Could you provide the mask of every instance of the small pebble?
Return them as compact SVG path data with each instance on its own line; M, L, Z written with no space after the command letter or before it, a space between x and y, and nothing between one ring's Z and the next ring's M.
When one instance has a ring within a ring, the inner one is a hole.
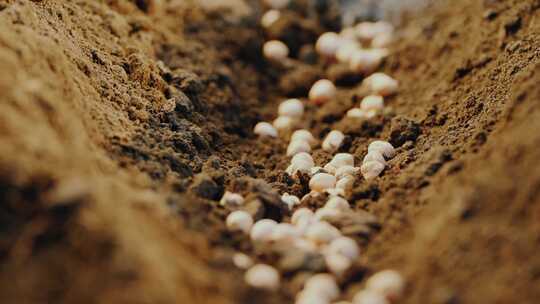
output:
M337 130L332 130L334 131L329 132L322 144L322 146L323 150L329 152L333 152L338 149L341 145L345 137L345 136L342 132Z
M261 219L254 224L250 232L250 237L252 241L263 241L261 242L270 241L271 239L273 229L279 224L275 221L270 219Z
M277 129L272 126L272 124L265 122L260 122L256 124L254 128L254 132L255 134L260 136L277 137L278 135Z
M388 53L379 49L370 49L366 50L362 49L358 50L351 54L349 62L350 70L358 73L367 74L371 73L377 69L381 64L384 58Z
M354 166L354 157L352 154L348 153L337 153L332 159L329 163L337 169L338 169L344 166Z
M288 206L289 210L292 210L296 205L300 204L300 200L297 196L291 195L287 194L289 193L285 193L281 196L281 200Z
M330 174L334 175L337 169L336 167L329 163L327 164L326 164L323 168L325 172Z
M338 180L338 181L346 177L347 176L351 176L351 177L355 176L359 169L359 168L351 166L352 165L344 165L346 166L342 166L336 170L335 174L334 174Z
M336 188L342 189L345 191L351 189L353 189L352 188L354 184L354 177L350 176L346 176L339 179L336 184Z
M306 152L301 152L294 155L291 161L291 165L287 168L287 172L291 175L293 175L298 171L302 172L307 174L311 172L311 171L314 166L314 162L312 156Z
M316 221L331 221L339 219L341 216L341 211L337 209L331 208L320 208L315 212L315 216L314 217Z
M286 44L280 41L276 40L272 40L267 42L263 45L263 53L264 57L270 60L278 62L283 60L287 58L289 54L289 49Z
M368 153L371 152L376 151L382 154L385 158L389 159L394 157L396 154L396 152L393 146L389 142L383 141L377 140L379 141L374 141L369 144L368 149Z
M290 157L302 152L307 153L311 152L311 146L308 142L301 140L296 140L298 141L293 141L289 143L287 150L286 155Z
M338 254L343 256L347 258L352 261L356 260L359 256L360 251L358 246L356 242L352 239L348 237L344 237L335 238L329 245L326 249L326 252L330 254Z
M309 99L313 102L320 105L327 102L331 100L335 97L337 90L334 84L329 80L325 79L321 79L314 83L309 92Z
M339 49L337 50L336 55L337 60L342 63L349 63L353 55L360 50L361 50L361 46L358 42L354 41L346 40L347 41L343 42Z
M226 191L222 197L219 204L222 206L239 206L244 204L244 200L243 196L239 194Z
M367 113L363 110L359 108L354 108L347 111L346 116L352 118L360 118L364 119L367 118Z
M317 141L309 130L301 129L299 130L294 131L291 137L291 141L301 140L305 141L309 143L313 146Z
M273 267L269 265L263 264L257 264L250 268L245 274L244 278L246 283L250 286L257 288L273 291L278 289L280 284L280 276L278 271Z
M272 26L276 21L280 19L281 15L280 11L274 9L267 11L261 18L261 24L264 28L268 28Z
M227 216L226 223L228 229L232 231L241 231L247 234L249 233L251 228L253 225L253 219L251 215L245 211L238 210L231 213Z
M335 186L336 181L336 177L330 174L326 173L320 173L316 174L310 179L309 186L311 190L319 192L323 192L327 189L336 187Z
M306 238L316 243L321 243L325 244L330 242L341 235L338 229L328 223L323 221L318 221L320 222L315 222L309 226L305 234Z
M363 163L366 163L370 161L374 161L379 162L384 165L386 165L386 161L384 157L381 153L380 151L376 150L367 153L363 160Z
M253 261L250 257L245 254L241 253L235 253L233 256L233 264L237 267L244 270L249 268L253 265Z
M370 41L374 39L379 35L387 33L392 33L394 29L392 25L386 22L381 21L377 22L363 22L356 25L355 29L357 37L363 41Z
M279 223L278 225L274 227L272 232L271 239L274 241L285 241L289 242L293 241L301 236L301 234L299 230L294 225L287 223Z
M350 211L350 206L348 201L338 196L332 196L327 202L324 207L325 208L333 209L338 210L342 212Z
M284 101L279 105L278 110L278 115L281 116L286 116L294 118L300 118L303 116L304 112L304 104L298 99L289 99Z
M366 180L370 180L375 178L379 176L381 172L385 169L385 165L377 161L369 161L362 164L361 168L361 172L363 176Z
M378 35L372 40L371 45L371 47L376 48L385 48L391 45L393 41L394 37L392 33L383 33Z
M317 53L323 56L330 58L334 58L337 52L341 45L342 39L337 33L332 32L328 32L321 35L318 39L315 46Z
M301 219L309 219L313 218L314 214L313 211L307 208L300 208L294 212L291 218L291 223L295 225L299 223Z
M325 299L330 301L334 300L338 298L340 294L340 290L338 285L335 279L332 275L325 273L319 273L309 278L306 282L304 286L304 292L317 294L321 297Z
M398 81L383 73L375 73L370 76L364 79L362 85L366 87L373 94L384 96L387 96L395 94L398 91L399 85Z
M351 260L346 257L342 255L336 254L328 254L330 255L325 255L325 262L326 264L328 269L337 276L342 276L352 265L352 264Z
M404 291L405 285L405 281L399 272L392 270L385 270L377 273L370 277L366 282L366 289L376 292L385 296L391 301L395 301L401 297Z
M363 98L362 102L361 100L360 108L365 111L374 110L383 110L384 106L384 98L381 96L375 95L371 95Z
M293 127L294 121L294 119L290 117L286 116L280 116L273 121L273 126L279 131L285 131L289 130Z

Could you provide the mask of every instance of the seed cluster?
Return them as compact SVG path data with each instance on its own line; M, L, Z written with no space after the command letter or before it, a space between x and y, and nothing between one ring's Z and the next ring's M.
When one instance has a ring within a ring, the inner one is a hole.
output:
M378 178L387 166L387 161L396 155L395 148L387 141L377 140L370 143L359 168L352 154L339 152L347 136L340 130L331 130L322 139L308 130L296 128L305 116L305 103L310 103L318 106L336 101L337 87L329 79L320 79L313 84L306 99L289 99L282 101L277 110L278 117L272 122L260 122L255 125L254 132L257 136L289 139L286 156L290 158L290 165L284 170L291 178L298 179L308 177L309 192L301 198L287 193L281 193L281 201L292 213L289 221L279 222L266 218L254 222L252 215L246 211L238 210L231 212L226 219L227 228L233 232L247 234L253 243L274 246L285 244L292 249L304 254L316 253L322 256L328 272L313 275L304 282L303 288L296 296L296 304L310 304L351 303L346 301L334 302L342 297L338 281L352 266L362 254L356 240L346 236L334 223L338 220L355 213L345 196L362 176L366 180ZM394 38L394 28L386 22L364 22L355 26L343 29L340 33L328 32L321 35L315 43L315 50L322 59L329 63L346 63L351 72L364 76L361 86L369 95L363 98L358 107L349 110L345 116L358 119L370 119L382 113L386 97L397 93L399 86L398 81L385 74L376 72L389 53L387 48ZM358 304L395 303L403 295L405 284L403 277L395 270L384 270L373 275L366 281L365 288L352 297L352 303ZM251 287L273 291L278 290L283 278L274 266L266 264L256 264L248 255L239 252L233 256L233 262L238 268L246 270L244 280ZM290 0L263 0L268 10L261 18L262 28L269 28L282 17L281 11L290 5ZM290 54L288 46L281 41L273 40L265 43L261 52L268 61L277 63L288 59ZM226 192L219 203L224 206L241 207L245 202L241 194ZM311 154L316 148L334 155L328 163L316 164ZM312 198L322 198L326 201L321 208L310 209L305 202Z

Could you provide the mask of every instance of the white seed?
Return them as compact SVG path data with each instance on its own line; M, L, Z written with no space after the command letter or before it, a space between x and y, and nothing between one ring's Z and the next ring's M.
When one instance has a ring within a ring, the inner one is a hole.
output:
M369 161L362 164L361 168L361 172L363 176L366 180L370 180L375 178L378 177L385 167L385 165L377 161Z
M296 141L290 142L288 146L286 155L290 157L302 152L307 153L311 152L311 145L307 142L302 140L298 140Z
M381 33L374 38L371 43L371 47L376 48L385 48L389 46L393 42L393 38L394 38L392 33Z
M366 50L364 49L360 49L351 54L350 61L350 69L355 72L366 74L372 73L374 71L380 66L386 54L387 53L374 49L370 49Z
M394 94L398 91L399 84L398 81L383 73L375 73L370 76L364 79L362 85L366 87L373 94L384 96L388 96Z
M326 203L324 207L324 208L333 209L337 210L341 212L345 212L350 210L350 206L347 200L338 196L332 196Z
M289 49L286 44L280 41L276 40L272 40L267 42L263 45L263 53L264 57L270 60L275 61L279 61L283 60L287 58L289 54Z
M332 159L329 164L333 166L337 169L344 166L354 166L354 157L352 154L348 153L337 153Z
M299 208L299 209L295 211L292 215L291 219L291 223L295 225L299 223L301 219L309 219L313 218L314 214L310 209L306 208Z
M311 190L319 192L323 192L327 189L335 187L336 179L333 175L325 173L320 173L316 174L310 179L309 186Z
M336 254L328 254L330 255L325 255L325 262L328 269L333 273L338 276L340 276L344 274L352 265L352 264L351 260L346 257L342 255Z
M336 167L329 163L325 165L323 169L324 169L324 171L330 174L334 175L337 169Z
M245 211L238 210L233 212L228 215L226 220L226 224L229 230L234 231L241 231L247 234L249 233L251 228L253 225L253 219L250 214Z
M314 217L316 221L328 221L337 220L337 219L341 218L342 214L340 210L331 208L320 208L315 212L315 216Z
M332 130L334 131L329 132L322 144L323 151L332 152L338 149L341 145L345 137L345 136L342 132L337 130Z
M233 256L233 264L237 267L241 269L246 269L250 268L253 264L253 260L248 256L246 254L240 253L235 253Z
M356 35L356 31L354 27L344 27L339 34L342 38L348 41L354 41L357 39Z
M294 121L294 119L290 117L286 116L278 116L273 122L273 126L279 131L284 131L289 130L293 127Z
M293 133L291 136L291 141L301 140L305 141L309 143L313 146L317 141L314 137L310 131L304 129L300 129L293 132Z
M360 251L358 246L356 242L352 239L348 237L344 237L335 238L329 245L326 249L326 252L330 254L338 254L343 256L347 258L352 261L356 260L359 256Z
M274 9L282 9L288 6L290 2L290 0L264 0L264 3L268 6Z
M362 102L361 100L360 108L365 111L374 110L382 110L384 107L384 100L382 96L375 95L371 95L363 98Z
M223 206L239 206L244 204L244 200L243 196L239 194L226 191L222 197L220 201L220 205Z
M313 292L301 291L297 296L295 303L296 304L330 304L330 300L321 297L317 292Z
M314 293L325 299L332 301L338 298L340 294L340 290L338 285L335 279L332 275L324 273L319 273L309 278L306 282L304 287L304 291L310 293Z
M334 239L340 236L340 233L338 229L328 223L323 221L318 221L320 222L315 222L310 225L305 233L305 237L310 240L316 243L329 243Z
M324 169L323 168L319 166L314 166L316 167L312 167L309 174L311 175L309 176L312 176L318 173L323 173Z
M254 133L260 136L277 137L278 133L276 129L270 123L264 122L260 122L255 125L254 129Z
M324 191L331 197L335 196L339 196L344 197L345 195L345 191L343 189L339 188L335 187L337 188L333 188L327 189Z
M366 112L363 110L359 108L354 108L347 111L346 116L352 118L367 118Z
M336 53L336 58L339 62L344 63L349 63L352 57L357 51L361 50L361 46L358 42L349 40L344 40L339 48Z
M393 26L386 22L375 22L377 23L369 22L363 22L358 24L355 28L357 37L364 41L370 41L379 35L386 33L393 33Z
M261 17L261 24L264 28L268 28L272 26L276 21L280 19L281 15L280 11L276 10L277 9L273 9L268 11Z
M282 202L286 204L288 206L289 210L292 210L296 205L300 204L300 200L297 196L291 195L287 194L289 193L284 193L281 197Z
M385 158L389 159L394 157L396 153L394 147L389 142L383 141L377 140L379 141L373 141L368 147L368 152L373 152L373 151L381 153Z
M279 116L288 116L294 118L300 118L303 116L304 112L304 104L298 99L289 99L284 101L280 104L278 108L278 112Z
M331 58L335 57L337 51L340 47L342 38L336 33L332 32L328 32L321 35L318 39L315 46L316 51L321 55L326 57Z
M347 176L355 176L359 169L359 168L348 165L344 165L346 166L342 166L336 170L335 174L334 174L338 180L338 181L346 177Z
M291 166L287 169L287 173L291 174L289 175L293 175L298 171L308 174L314 166L314 162L312 156L305 152L301 152L294 155L291 161ZM289 172L289 168L291 172Z
M278 226L277 225L277 222L273 220L269 219L261 219L254 224L251 230L250 235L252 241L263 241L261 242L270 241L271 239L272 234L274 227Z
M405 286L405 281L399 272L392 270L385 270L377 273L372 276L367 280L366 285L367 289L381 294L385 296L392 301L396 300L402 296Z
M354 184L354 177L350 176L345 176L337 181L336 186L336 188L342 189L345 191L351 189L353 189L352 188Z
M301 251L306 252L316 252L318 249L317 245L310 241L302 238L298 238L293 241L293 246Z
M309 99L313 102L317 104L322 104L327 102L331 100L335 97L337 90L334 84L329 80L325 79L321 79L314 83L309 92Z
M270 290L275 290L279 288L280 280L280 276L277 270L271 266L264 264L257 264L250 268L245 274L244 278L246 283L251 286L255 288Z
M379 162L384 165L386 165L386 161L384 157L381 153L380 151L373 151L369 152L369 150L367 154L364 158L362 163L366 163L370 161L374 161Z
M354 296L353 301L354 304L389 304L389 301L381 294L380 293L369 290L361 290Z
M271 239L274 241L285 241L289 242L293 241L301 236L301 232L296 227L291 224L287 223L280 223L276 226L275 226L272 232Z

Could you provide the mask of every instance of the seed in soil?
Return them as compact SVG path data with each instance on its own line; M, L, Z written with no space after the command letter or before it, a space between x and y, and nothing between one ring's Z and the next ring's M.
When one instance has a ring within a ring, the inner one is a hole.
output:
M277 62L281 61L287 58L289 54L289 49L286 44L278 40L273 40L266 42L263 46L263 56L269 60Z
M288 146L287 150L286 155L290 157L302 152L307 153L311 152L311 145L307 142L303 140L295 140L297 141L292 141Z
M363 176L366 180L370 180L375 178L379 176L381 172L385 169L385 165L377 161L367 161L362 164L361 168L361 172Z
M309 143L313 146L314 145L318 142L317 141L314 137L311 132L305 129L301 129L293 132L293 133L291 136L291 141L301 140L305 141Z
M250 230L253 225L253 219L251 215L245 211L239 210L231 213L227 216L226 223L228 229L232 231L241 231L249 235Z
M223 206L234 206L232 207L243 205L244 203L244 198L243 196L239 194L226 191L222 197L220 201L220 205Z
M286 116L294 118L300 118L303 116L304 112L304 104L298 99L289 99L284 101L279 105L278 110L278 115L281 116Z
M274 23L280 19L281 15L280 11L275 9L272 9L263 14L263 16L261 18L261 23L262 27L266 28L270 28Z
M382 96L376 95L370 95L363 98L360 105L360 109L365 110L363 111L376 110L382 110L384 107L384 99Z
M277 129L269 123L267 122L260 122L256 124L254 128L254 132L255 134L260 136L277 137L278 135Z
M309 184L310 189L313 191L319 192L323 192L327 189L336 187L335 186L336 181L336 177L330 174L326 173L318 173L311 178Z
M263 242L270 241L272 235L273 229L279 224L275 221L270 219L262 219L254 223L250 232L250 237L252 241L259 242Z
M267 290L274 291L279 288L280 282L280 276L278 271L273 267L269 265L263 264L257 264L252 267L246 272L244 277L245 281L248 285L253 287Z
M321 35L318 39L315 46L317 53L324 57L331 58L335 58L337 52L341 45L342 38L336 33L332 32L328 32Z
M405 286L405 281L399 272L392 270L384 270L375 274L368 279L366 283L366 289L371 290L383 295L391 301L395 301L402 296Z
M368 147L368 153L371 152L378 152L382 154L385 158L389 159L394 157L396 153L396 152L393 146L389 142L377 140L370 143Z
M309 293L316 294L325 299L329 301L334 300L338 298L340 294L340 290L338 285L335 279L332 275L325 273L319 273L309 278L305 283L303 292Z
M342 143L345 138L345 135L340 131L336 130L332 130L332 131L328 133L324 140L322 144L322 148L323 150L328 152L332 152L336 151L340 147Z
M368 77L363 80L362 86L364 87L372 94L384 96L388 96L397 93L399 86L398 81L387 75L383 73L374 73Z
M325 79L321 79L314 83L309 92L309 99L316 104L320 105L330 101L334 99L336 94L337 90L334 84L329 80Z

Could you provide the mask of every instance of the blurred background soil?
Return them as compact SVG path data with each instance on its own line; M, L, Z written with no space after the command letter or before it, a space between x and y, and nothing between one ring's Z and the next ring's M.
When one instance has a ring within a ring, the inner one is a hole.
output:
M268 198L265 215L281 217L287 214L269 208L273 196L264 186L294 192L302 187L284 176L286 143L276 139L257 139L251 132L256 121L274 119L277 103L285 96L304 96L311 83L322 75L341 79L339 73L310 62L308 44L324 31L339 27L335 6L293 10L266 34L257 24L262 10L256 1L238 1L0 0L0 303L282 303L290 301L295 277L289 277L278 295L250 292L229 259L235 250L254 251L243 237L230 234L224 228L225 209L217 204L225 188ZM401 271L409 282L404 303L537 303L540 296L540 85L540 0L441 0L404 19L399 38L383 70L400 81L401 93L387 101L391 109L377 120L359 123L340 118L362 95L354 81L346 81L335 103L308 109L310 119L304 122L320 139L332 128L341 128L347 136L342 150L362 159L370 140L384 138L398 147L398 154L382 177L372 182L358 181L347 199L357 208L375 213L383 228L365 237L360 269L341 283L349 296L362 285L363 275L390 267ZM259 53L263 42L274 36L290 42L297 63L291 67L268 66ZM321 162L332 156L317 150L313 156Z

